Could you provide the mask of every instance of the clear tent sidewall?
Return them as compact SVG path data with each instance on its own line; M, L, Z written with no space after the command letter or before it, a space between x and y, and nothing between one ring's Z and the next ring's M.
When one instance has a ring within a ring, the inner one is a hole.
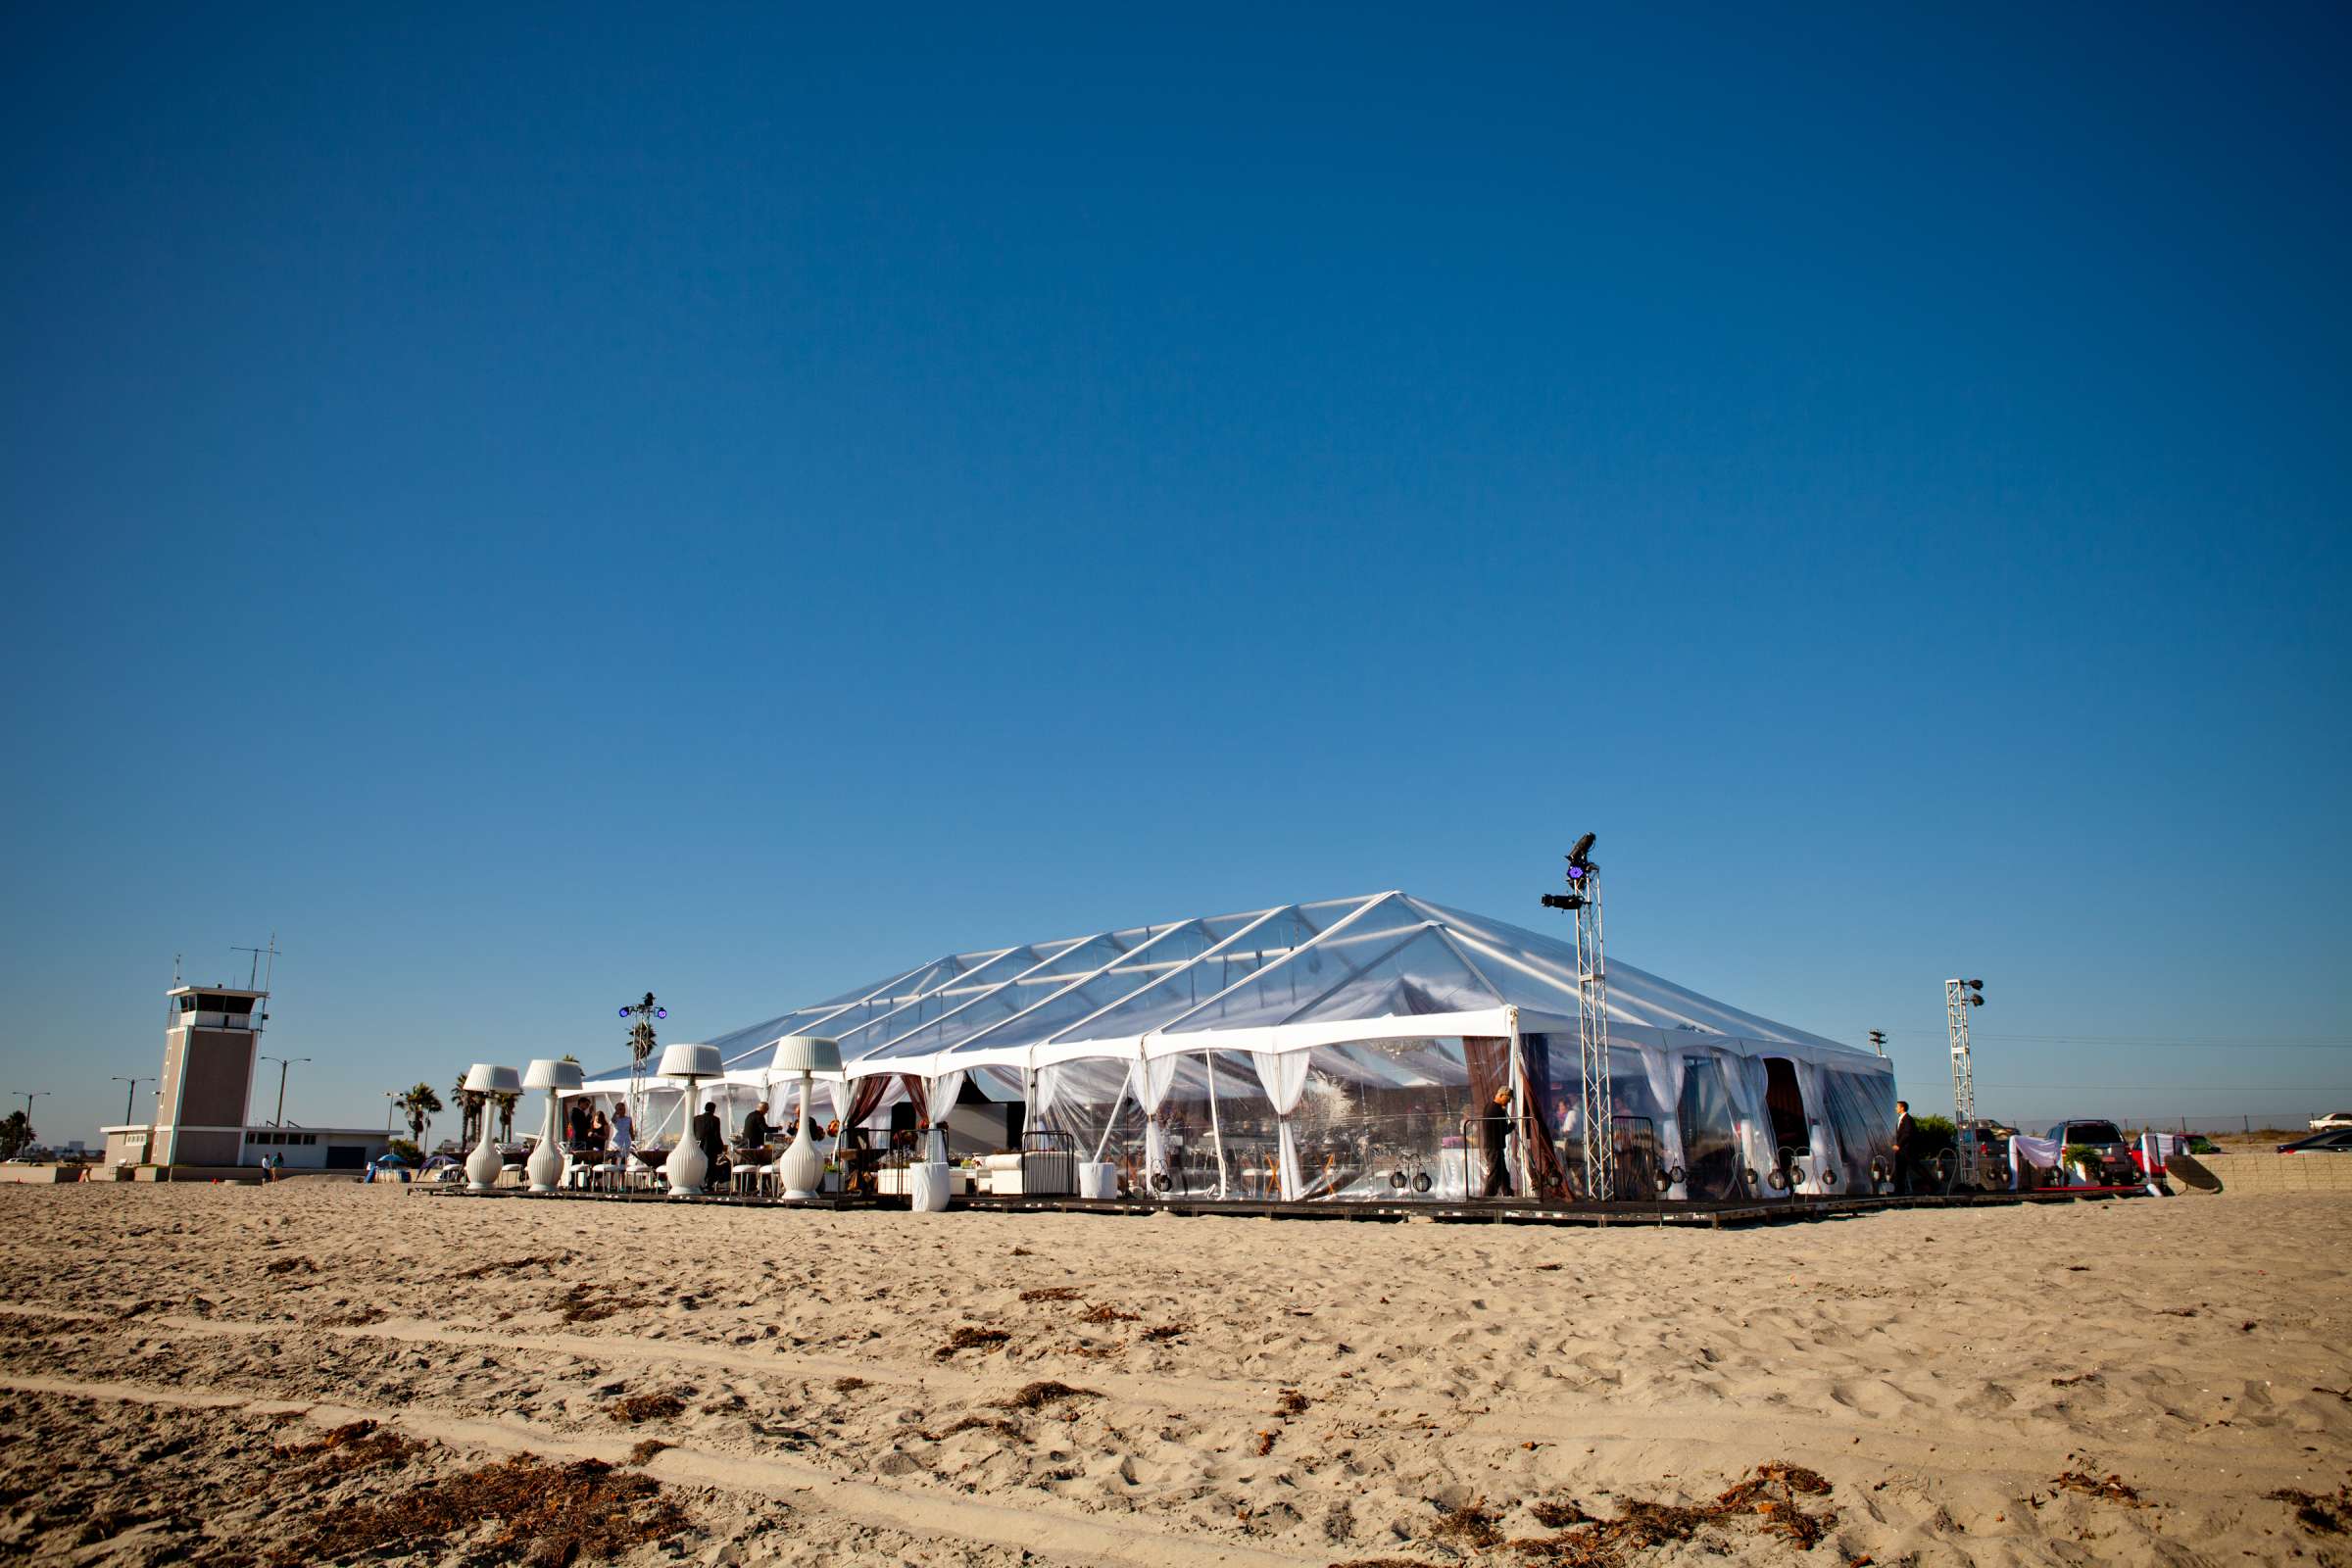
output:
M1131 1194L1193 1200L1454 1199L1481 1196L1482 1160L1469 1040L1505 1044L1522 1132L1541 1127L1565 1181L1547 1196L1583 1197L1581 1063L1574 1019L1500 1009L1486 1015L1357 1020L1345 1024L1168 1034L1129 1041L1061 1043L1002 1062L957 1054L850 1065L848 1076L911 1075L944 1088L947 1074L993 1068L1025 1084L1029 1126L1069 1134L1080 1158L1116 1164ZM1621 1199L1868 1195L1892 1123L1893 1080L1888 1063L1844 1049L1621 1024L1612 1028L1613 1127L1622 1168L1614 1196ZM1780 1154L1765 1092L1769 1058L1787 1060L1802 1099L1807 1142L1785 1195L1768 1182ZM1509 1192L1528 1197L1540 1174L1523 1138L1514 1138ZM1530 1057L1544 1068L1531 1086Z

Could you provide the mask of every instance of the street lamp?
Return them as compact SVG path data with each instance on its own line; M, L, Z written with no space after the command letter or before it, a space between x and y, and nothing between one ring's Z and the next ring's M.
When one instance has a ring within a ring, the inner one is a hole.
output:
M32 1102L34 1099L51 1095L53 1092L39 1091L41 1092L11 1092L10 1098L14 1098L16 1094L23 1093L25 1101L25 1108L24 1113L28 1138L31 1131L31 1122Z
M394 1110L399 1095L399 1091L383 1091L387 1102L387 1109L386 1132L388 1138L392 1131Z
M110 1081L125 1082L126 1086L126 1095L124 1124L129 1126L135 1096L135 1089L138 1084L157 1082L157 1079L148 1077L125 1077L116 1074Z
M285 1085L288 1068L292 1062L310 1063L314 1058L284 1058L265 1054L259 1058L266 1060L279 1060L281 1068L280 1081L277 1099L277 1114L271 1125L282 1127L282 1113Z

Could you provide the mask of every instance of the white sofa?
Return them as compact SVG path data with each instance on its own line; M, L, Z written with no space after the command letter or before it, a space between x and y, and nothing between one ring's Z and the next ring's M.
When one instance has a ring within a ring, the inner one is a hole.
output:
M980 1179L991 1196L1021 1196L1025 1191L1022 1156L1017 1153L1001 1153L984 1156Z

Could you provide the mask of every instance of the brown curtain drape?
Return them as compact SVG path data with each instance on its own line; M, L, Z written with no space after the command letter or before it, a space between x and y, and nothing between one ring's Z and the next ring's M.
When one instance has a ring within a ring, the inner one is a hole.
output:
M842 1128L843 1148L847 1146L852 1129L861 1125L878 1107L889 1091L893 1080L889 1075L872 1075L852 1080L854 1092Z
M929 1083L927 1079L915 1075L902 1074L899 1078L911 1104L918 1130L927 1128L929 1124L927 1109Z
M1468 1173L1471 1193L1475 1195L1483 1178L1486 1129L1482 1120L1497 1090L1509 1086L1509 1041L1507 1037L1464 1037L1464 1046L1471 1086L1471 1102L1468 1112L1471 1122Z
M1469 1073L1471 1103L1467 1113L1474 1122L1485 1113L1496 1091L1509 1086L1509 1041L1507 1037L1465 1037L1463 1042Z
M1551 1130L1560 1119L1552 1113L1553 1096L1549 1056L1550 1039L1544 1034L1522 1035L1523 1070L1530 1102L1521 1108L1521 1132L1527 1139L1530 1171L1537 1197L1563 1201L1571 1196L1563 1163Z

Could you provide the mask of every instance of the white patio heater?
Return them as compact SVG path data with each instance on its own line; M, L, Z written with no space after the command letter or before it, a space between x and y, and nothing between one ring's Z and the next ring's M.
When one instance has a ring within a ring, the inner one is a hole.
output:
M784 1036L776 1042L769 1076L798 1074L801 1081L801 1112L794 1140L780 1159L778 1174L785 1198L805 1200L815 1197L823 1181L823 1162L812 1143L809 1130L813 1115L811 1075L816 1072L837 1073L843 1067L838 1043L834 1039L811 1036Z
M663 1049L659 1075L683 1081L685 1102L681 1111L679 1140L663 1167L671 1197L701 1196L709 1171L709 1161L692 1133L697 1083L722 1076L723 1070L717 1046L706 1044L673 1044Z
M492 1136L494 1097L505 1094L520 1095L521 1085L515 1068L479 1062L470 1066L464 1085L465 1091L480 1097L480 1137L466 1163L468 1190L477 1193L488 1192L494 1187L503 1163L501 1152Z
M521 1081L525 1090L546 1093L546 1107L542 1135L526 1164L531 1192L550 1193L558 1190L568 1163L560 1131L562 1094L578 1091L584 1084L583 1068L574 1060L540 1058L530 1061Z

